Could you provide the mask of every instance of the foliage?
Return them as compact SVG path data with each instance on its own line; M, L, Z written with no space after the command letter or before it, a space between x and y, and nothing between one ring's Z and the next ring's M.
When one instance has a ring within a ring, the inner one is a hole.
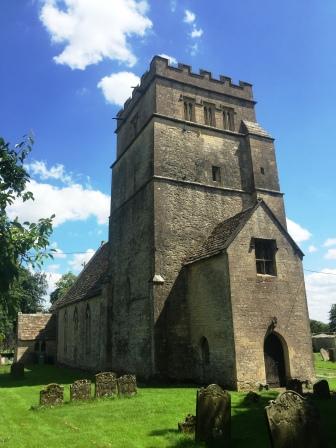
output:
M331 332L336 332L336 304L333 304L330 309L329 314L329 327Z
M326 333L330 331L329 328L329 324L319 321L310 319L310 325L311 333Z
M77 278L77 276L71 272L70 272L63 274L61 278L56 283L56 287L57 287L50 295L50 301L52 304L56 302L59 299L63 297L70 288L75 282Z
M7 346L10 346L14 338L14 331L17 315L18 312L29 313L35 313L43 310L44 300L43 296L45 296L47 291L47 286L46 275L40 272L32 273L26 268L20 267L17 276L6 293L0 293L0 333L1 339L0 344L5 342Z
M49 218L39 219L37 223L32 223L28 222L20 223L18 219L10 220L8 216L8 207L12 205L16 199L20 199L23 201L34 200L32 192L26 190L30 177L24 166L24 162L31 151L33 142L31 137L27 137L13 148L0 137L0 245L1 249L0 254L0 293L4 294L9 291L10 286L19 273L19 266L24 262L31 264L33 267L41 265L45 257L52 257L52 253L48 249L48 239L52 232L52 222L54 215Z

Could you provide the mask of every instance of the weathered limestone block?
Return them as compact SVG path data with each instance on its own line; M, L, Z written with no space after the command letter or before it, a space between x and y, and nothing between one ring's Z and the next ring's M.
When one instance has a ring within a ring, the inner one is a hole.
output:
M24 364L20 362L16 362L11 365L11 369L10 372L12 377L16 379L22 379L24 376Z
M82 380L77 380L71 385L70 386L70 399L71 401L82 400L89 400L91 397L91 381L87 379L80 379Z
M213 384L197 392L196 413L196 427L195 438L197 442L205 442L208 444L217 443L224 447L229 446L230 442L231 424L231 398L229 393L216 384Z
M329 385L327 380L322 379L322 380L316 382L313 386L313 391L315 396L319 398L326 399L330 399L331 396L330 391Z
M116 374L112 372L103 372L95 375L95 397L105 397L116 396L118 393L117 381Z
M322 448L326 446L321 429L319 413L313 403L305 399L295 392L291 391L287 391L280 394L275 401L271 401L269 405L265 408L272 448Z
M64 396L64 387L54 383L47 385L44 389L40 391L40 405L56 405L63 404Z
M183 422L179 422L178 425L178 430L181 432L185 433L190 434L195 432L196 421L196 417L190 414L188 414Z
M132 396L136 394L137 393L137 389L136 376L134 375L124 375L120 377L119 377L117 381L118 381L118 387L119 395L124 396Z

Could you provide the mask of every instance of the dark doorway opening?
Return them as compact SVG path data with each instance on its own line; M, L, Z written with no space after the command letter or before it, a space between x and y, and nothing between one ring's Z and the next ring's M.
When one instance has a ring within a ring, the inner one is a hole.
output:
M266 378L267 384L273 387L284 387L286 384L286 374L284 352L282 343L278 336L274 333L270 333L265 339L264 344L264 354L265 362Z

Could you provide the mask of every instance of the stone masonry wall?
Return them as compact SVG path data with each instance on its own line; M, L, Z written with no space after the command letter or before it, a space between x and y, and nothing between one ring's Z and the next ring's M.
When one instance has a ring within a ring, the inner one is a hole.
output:
M235 376L235 357L230 292L230 284L227 267L226 255L220 255L188 265L188 307L191 331L190 335L191 345L194 355L194 365L192 370L196 381L207 384L216 383L232 388L236 387ZM202 340L205 336L209 345L209 364L202 360Z
M238 387L244 387L245 382L265 382L265 367L263 349L264 339L272 318L277 317L277 325L275 330L284 340L288 348L289 366L287 362L287 377L298 378L312 380L314 376L311 339L302 265L299 255L295 253L286 236L279 229L263 208L259 207L228 249L228 253L231 289L231 296L237 370ZM250 248L251 237L260 238L275 239L278 249L276 253L277 276L265 276L256 274L256 266L254 250Z

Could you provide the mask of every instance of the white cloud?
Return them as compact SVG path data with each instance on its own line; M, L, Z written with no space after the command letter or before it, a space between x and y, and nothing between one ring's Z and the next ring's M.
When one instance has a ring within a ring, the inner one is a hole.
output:
M74 258L68 262L72 269L77 273L81 271L91 258L95 252L93 249L89 249L84 253L80 254L76 254L72 257Z
M64 183L69 184L73 183L72 174L66 173L64 165L60 164L57 164L48 168L44 161L36 161L25 165L26 169L28 170L31 175L36 176L43 180L51 179L58 180Z
M288 230L289 233L292 237L298 244L302 242L310 239L312 235L309 231L293 221L287 218L287 222Z
M324 258L329 259L335 259L336 261L336 248L332 248L334 249L328 249L327 253L325 254Z
M309 253L313 253L317 251L318 251L317 247L313 245L311 245L308 247L308 251Z
M131 96L132 92L132 87L137 86L140 82L140 78L131 72L121 72L112 74L101 79L97 86L101 89L103 93L105 98L109 103L114 104L119 106L123 106L124 102Z
M335 246L336 244L336 238L329 238L324 242L323 246L326 247Z
M58 264L49 264L48 267L48 271L52 272L56 272L59 271L60 267L60 265Z
M307 296L310 318L326 322L329 320L329 312L331 305L336 303L336 269L330 269L326 268L321 271L321 273L313 273L305 275L307 294Z
M56 43L65 45L64 50L54 58L56 63L67 65L73 69L85 69L88 65L98 63L105 58L118 61L133 66L137 60L128 41L131 36L138 36L143 37L152 26L152 22L147 16L149 7L147 0L44 0L40 15L40 19L50 34L52 41Z
M170 65L176 65L177 63L176 57L175 59L174 57L164 54L159 54L159 56L164 57L162 58L168 59Z
M50 295L56 288L56 284L60 279L62 276L62 274L54 271L48 267L49 269L45 271L42 272L46 274L47 285L48 284L46 296L45 294L44 298L46 301L45 306L48 308L50 305Z
M54 258L63 259L67 257L67 256L62 250L58 248L58 244L55 242L54 241L51 245L51 248L54 250L53 253L52 252Z
M191 30L190 36L193 38L199 38L203 35L203 31L200 27L198 30L196 26L194 26L192 32Z
M190 52L191 56L195 56L198 52L199 51L199 47L198 43L196 43L190 46Z
M196 19L196 15L191 11L187 9L185 11L184 19L183 19L185 23L193 23Z
M94 216L97 220L98 224L106 224L109 214L109 206L110 200L109 196L98 190L88 189L79 184L75 184L61 188L45 183L39 183L32 179L29 184L28 188L34 195L36 201L29 201L23 202L17 199L14 204L9 208L8 212L10 219L14 219L17 215L20 221L36 221L42 217L48 217L55 213L54 228L68 221L82 221Z

